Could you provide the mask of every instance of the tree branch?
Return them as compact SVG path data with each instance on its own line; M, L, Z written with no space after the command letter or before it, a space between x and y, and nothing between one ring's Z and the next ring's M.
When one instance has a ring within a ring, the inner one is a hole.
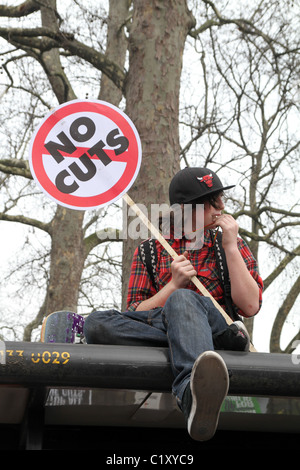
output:
M29 164L28 161L15 159L3 159L5 160L0 160L0 171L6 174L25 177L25 178L29 179L33 179L31 172L29 168Z
M293 212L279 208L274 207L270 206L265 206L258 209L257 210L255 214L255 217L259 217L262 213L267 212L275 213L286 216L293 217L300 217L300 213L296 212ZM240 210L234 214L234 217L237 218L243 215L250 216L248 217L253 217L253 212L249 210Z
M108 59L106 55L90 47L75 39L73 34L58 31L54 31L49 28L42 27L34 28L6 28L2 27L0 30L0 35L10 43L20 48L30 48L41 53L57 48L62 48L66 51L83 59L108 76L119 89L124 90L126 74L123 70L112 61Z
M286 248L275 241L271 240L268 234L264 236L262 236L256 233L252 232L249 231L240 227L239 231L241 236L243 237L244 236L250 239L251 240L259 242L264 242L271 246L273 246L283 252L287 254L292 254L296 255L297 254L295 250L291 251Z
M215 26L220 27L231 24L236 26L240 32L246 35L261 37L271 50L274 58L274 65L278 73L277 58L288 53L298 52L299 46L291 49L286 47L275 38L273 38L257 27L253 21L243 18L227 18L222 15L212 0L202 0L204 4L205 4L212 9L215 16L214 18L207 19L202 25L195 29L189 31L189 35L195 39L203 32ZM281 51L275 49L275 45L281 47Z
M266 290L270 285L284 270L287 266L295 257L295 256L300 255L300 244L294 251L293 253L288 253L282 260L279 264L265 280L264 278L264 290Z
M124 240L120 238L121 232L119 229L108 228L97 231L97 232L90 235L84 239L84 241L85 257L89 256L88 255L92 250L92 249L101 244L111 240L119 242Z
M21 17L27 16L34 12L39 10L41 8L36 0L27 0L22 3L22 4L15 6L0 5L0 17L20 18Z
M0 213L0 220L20 223L34 227L44 231L50 234L51 223L44 223L39 220L30 218L31 217L26 217L22 215L9 215L4 213Z

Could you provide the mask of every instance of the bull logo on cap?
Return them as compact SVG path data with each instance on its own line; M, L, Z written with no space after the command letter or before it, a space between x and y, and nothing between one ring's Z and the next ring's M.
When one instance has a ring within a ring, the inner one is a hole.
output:
M211 172L210 174L206 175L205 175L202 177L197 177L197 178L200 182L204 182L209 188L213 186L213 176Z

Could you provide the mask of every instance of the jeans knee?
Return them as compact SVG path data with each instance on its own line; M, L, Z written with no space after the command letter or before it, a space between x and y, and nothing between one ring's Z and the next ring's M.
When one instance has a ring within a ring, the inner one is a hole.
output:
M86 340L88 344L89 343L92 342L93 333L95 326L95 314L99 312L94 312L90 314L89 314L85 320L83 328L83 332Z
M186 289L182 288L178 289L171 294L167 300L165 304L165 306L169 307L169 305L173 311L174 307L175 309L179 306L180 306L184 307L185 305L190 304L202 306L206 308L206 298L200 295L194 291L190 289Z
M168 303L177 304L182 302L186 302L188 299L193 297L198 294L193 291L189 289L180 288L173 292L168 298L166 302L166 304Z
M170 296L167 300L163 309L163 313L164 321L168 321L171 317L176 319L180 318L180 320L188 321L192 320L195 315L199 318L199 317L203 316L207 318L209 317L210 303L209 305L210 300L196 292L190 289L178 289L170 295Z
M190 308L191 305L195 305L197 299L194 298L195 295L199 297L196 293L191 290L187 289L178 289L170 295L166 301L162 311L163 315L164 322L167 321L167 322L172 318L176 320L180 318L181 320L190 314L194 308Z
M85 321L83 330L87 343L106 343L105 339L108 335L109 323L108 319L115 315L117 312L113 310L109 310L107 311L97 311L93 312L87 317Z

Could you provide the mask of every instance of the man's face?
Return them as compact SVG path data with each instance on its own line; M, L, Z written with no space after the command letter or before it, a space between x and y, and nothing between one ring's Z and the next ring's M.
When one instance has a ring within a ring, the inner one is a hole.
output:
M206 227L211 225L215 223L216 218L220 216L225 207L223 193L219 193L211 199L204 202L204 226Z
M206 201L202 204L194 204L192 212L192 223L193 231L205 228L208 228L213 225L217 217L221 215L225 207L223 193L218 193ZM199 228L199 221L203 220L203 226Z
M212 196L203 203L190 203L178 205L177 209L178 211L174 217L174 222L175 230L174 232L175 238L180 237L183 235L191 241L193 247L201 248L201 244L203 241L203 231L207 228L216 228L215 223L218 217L221 216L225 206L222 192Z

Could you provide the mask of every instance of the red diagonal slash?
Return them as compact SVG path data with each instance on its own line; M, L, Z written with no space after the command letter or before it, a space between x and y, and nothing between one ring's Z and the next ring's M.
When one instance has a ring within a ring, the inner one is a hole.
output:
M60 153L63 157L80 158L85 152L89 157L91 159L97 160L98 159L97 155L92 155L92 156L87 152L91 149L88 147L78 147L73 153L69 153L65 152L62 150L60 150ZM114 150L112 149L106 149L104 148L103 150L112 161L123 162L127 162L128 160L128 156L127 151L126 151L119 155L116 155ZM50 156L50 155L47 150L45 154Z

